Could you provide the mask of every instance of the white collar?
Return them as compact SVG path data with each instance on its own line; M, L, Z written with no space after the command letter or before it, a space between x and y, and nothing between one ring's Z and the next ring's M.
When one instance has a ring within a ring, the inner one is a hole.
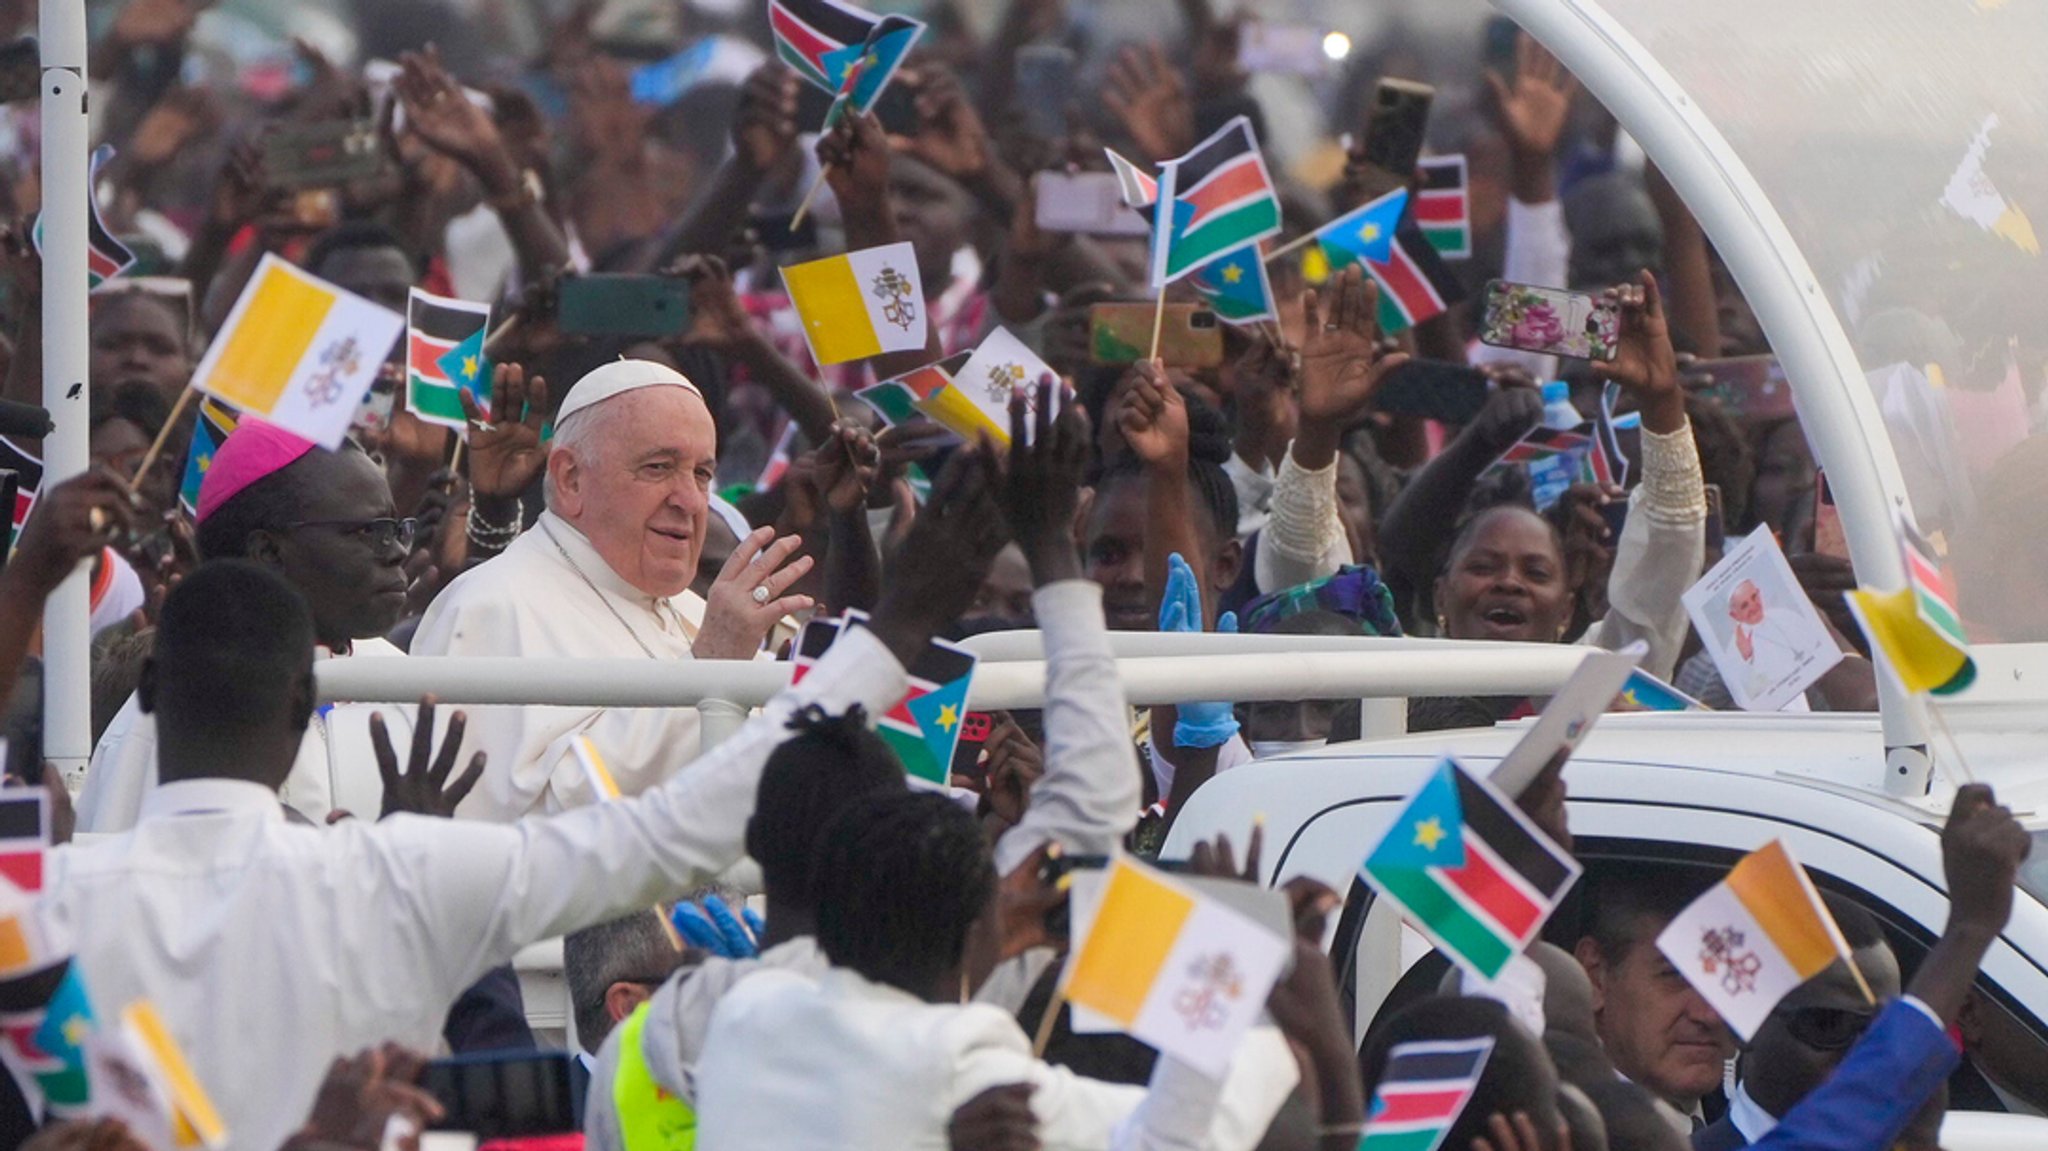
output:
M1730 1096L1728 1114L1730 1121L1744 1138L1745 1143L1754 1144L1759 1142L1777 1125L1778 1120L1764 1109L1747 1093L1745 1084L1738 1083Z
M543 538L550 539L563 550L572 566L579 571L600 591L652 609L657 599L627 582L603 558L585 534L565 519L550 510L542 513L538 525L547 530Z
M144 794L138 813L138 822L183 815L222 813L231 815L256 814L270 821L285 822L284 811L275 791L251 781L222 778L201 778L159 784Z

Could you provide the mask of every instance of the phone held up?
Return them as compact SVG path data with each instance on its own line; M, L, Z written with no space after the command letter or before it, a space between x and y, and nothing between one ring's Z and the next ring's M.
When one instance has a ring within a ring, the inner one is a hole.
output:
M1484 344L1541 354L1605 362L1613 361L1619 350L1619 310L1612 303L1592 294L1495 280L1488 284L1483 295L1479 338Z
M1097 304L1090 308L1090 344L1093 363L1108 365L1132 363L1148 357L1155 317L1155 304L1147 302ZM1168 367L1214 367L1223 363L1223 333L1215 312L1195 304L1167 304L1161 321L1158 358Z

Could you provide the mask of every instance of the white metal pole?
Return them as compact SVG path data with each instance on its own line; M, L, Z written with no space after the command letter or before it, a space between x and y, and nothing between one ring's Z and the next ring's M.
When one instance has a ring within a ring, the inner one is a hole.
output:
M1596 0L1494 0L1572 71L1641 145L1693 211L1756 312L1791 382L1801 425L1836 494L1858 581L1880 587L1905 586L1904 563L1893 534L1893 507L1905 497L1901 471L1852 344L1785 223L1735 151L1669 72ZM1884 786L1892 794L1924 795L1929 781L1928 739L1922 705L1882 675L1879 682L1886 760Z
M43 268L43 328L44 402L56 427L43 441L44 489L83 472L88 465L87 325L88 163L89 130L86 72L87 46L85 0L40 0ZM89 698L90 651L88 566L82 564L46 603L43 634L44 753L74 789L80 785L91 752Z

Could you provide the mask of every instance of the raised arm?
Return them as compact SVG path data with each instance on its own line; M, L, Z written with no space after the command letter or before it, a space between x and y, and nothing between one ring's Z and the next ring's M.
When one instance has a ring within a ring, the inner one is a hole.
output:
M999 873L1008 874L1041 845L1051 840L1072 854L1111 854L1134 825L1141 805L1141 778L1129 732L1125 697L1110 649L1098 585L1084 577L1072 530L1089 453L1090 435L1085 411L1077 404L1065 404L1056 420L1046 419L1056 383L1041 384L1029 417L1020 394L1012 400L1010 460L1003 490L1003 512L1032 570L1034 611L1042 633L1046 656L1045 774L1033 785L1024 818L997 841L994 860ZM1027 446L1026 420L1036 425Z

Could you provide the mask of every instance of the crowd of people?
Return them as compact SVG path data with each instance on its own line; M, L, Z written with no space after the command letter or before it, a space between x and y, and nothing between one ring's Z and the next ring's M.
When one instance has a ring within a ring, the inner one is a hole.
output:
M1422 62L1373 44L1282 110L1238 60L1244 21L1180 0L1177 30L1121 41L1088 5L1012 0L989 22L943 0L918 7L929 31L892 82L904 105L811 123L802 78L753 4L510 5L545 28L537 55L496 54L491 5L355 3L359 61L296 42L288 68L229 67L197 46L205 0L107 3L91 58L102 211L139 263L91 295L90 471L41 486L0 577L0 677L9 777L47 786L57 816L39 906L98 1004L155 1003L238 1149L414 1146L448 1104L417 1084L430 1055L538 1050L511 962L528 945L562 937L582 1138L595 1151L755 1148L1357 1148L1403 1044L1487 1038L1493 1050L1465 1103L1419 1151L1656 1151L1745 1147L1932 1151L1957 1067L2002 1109L2041 1114L2048 1083L1974 979L2009 915L2029 836L1983 786L1960 789L1942 834L1949 925L1909 972L1867 911L1830 899L1852 956L1793 992L1744 1046L1652 942L1716 876L1645 868L1591 877L1528 954L1544 976L1535 1020L1451 978L1360 1024L1323 948L1339 892L1291 879L1291 964L1221 1076L1077 1022L1059 998L1070 862L1155 856L1190 794L1259 757L1359 735L1356 702L1127 704L1109 633L1163 630L1638 646L1642 670L1713 704L1730 698L1682 603L1728 538L1770 527L1845 658L1806 694L1812 708L1871 709L1877 676L1842 600L1854 577L1816 538L1813 462L1795 421L1687 385L1687 362L1770 351L1737 288L1678 195L1526 33L1464 75L1409 75L1456 94L1429 124L1433 150L1466 155L1471 256L1453 268L1472 299L1390 335L1379 286L1359 268L1274 259L1275 320L1221 327L1218 357L1103 359L1091 308L1152 302L1144 236L1051 230L1038 209L1045 175L1108 170L1103 144L1148 165L1174 160L1234 117L1320 117L1280 184L1284 244L1378 194L1361 138L1371 83ZM404 340L348 438L333 449L251 416L207 446L208 408L185 397L207 343L266 254L401 314L414 288L493 305L485 380L456 429L409 405ZM806 620L849 618L836 640L763 707L386 706L321 700L314 667L325 660L485 655L529 660L537 684L564 660L787 660ZM986 737L941 781L913 780L874 724L897 708L931 643L1023 627L1043 637L1045 706L986 715ZM904 240L915 250L927 346L820 368L777 269ZM854 392L973 348L1000 325L1053 369L1009 393L1007 444L886 417ZM44 601L78 569L92 573L92 759L81 773L43 769L38 631ZM1581 362L1481 346L1474 308L1488 279L1591 291L1617 317L1613 358ZM5 186L6 399L42 401L33 103L18 105ZM1633 466L1545 497L1503 456L1555 415L1555 379ZM587 331L561 305L577 280L609 272L674 284L689 321L669 334ZM292 180L269 141L341 122L368 125L377 164L330 187ZM8 1145L126 1150L145 1138L113 1121L73 1122L0 1085ZM1484 372L1484 401L1458 422L1380 403L1405 375L1445 364ZM1091 86L1054 115L1020 106L1020 56L1066 46ZM1416 698L1411 729L1477 728L1539 710L1531 698ZM1242 837L1200 844L1191 869L1225 883L1266 880L1252 811ZM1560 763L1517 801L1568 850ZM677 92L646 80L682 52L697 62Z

